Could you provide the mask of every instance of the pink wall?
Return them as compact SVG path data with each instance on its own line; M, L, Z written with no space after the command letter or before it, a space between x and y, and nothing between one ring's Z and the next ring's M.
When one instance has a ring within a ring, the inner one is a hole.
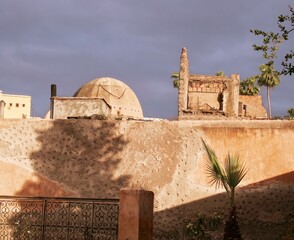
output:
M2 178L0 185L0 195L45 196L62 196L108 198L118 197L119 189L123 187L142 187L155 193L155 233L169 232L175 226L180 227L186 217L194 211L226 213L227 202L222 189L217 190L209 185L205 169L205 160L201 139L206 140L222 159L228 152L238 153L247 164L249 171L238 192L237 200L242 228L249 236L253 230L249 227L257 225L266 234L282 234L290 220L290 213L294 211L294 158L293 154L294 144L294 121L230 121L158 121L154 122L130 121L61 120L60 120L0 120L0 171Z

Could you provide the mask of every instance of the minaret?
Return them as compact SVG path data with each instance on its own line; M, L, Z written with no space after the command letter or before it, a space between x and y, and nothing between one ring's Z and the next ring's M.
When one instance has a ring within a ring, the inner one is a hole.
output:
M189 73L189 65L187 53L187 49L186 48L182 48L181 56L180 61L180 69L179 82L178 101L178 117L180 118L183 114L183 110L186 110L188 105L187 106L188 96L188 87L190 74Z

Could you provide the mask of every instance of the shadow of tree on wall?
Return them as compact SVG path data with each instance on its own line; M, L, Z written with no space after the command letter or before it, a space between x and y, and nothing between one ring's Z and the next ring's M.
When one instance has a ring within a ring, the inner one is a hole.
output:
M107 121L79 120L57 120L48 122L49 128L36 130L38 135L37 140L39 144L38 149L30 154L30 163L34 171L34 177L23 184L22 188L14 195L23 196L74 197L107 199L118 198L119 193L119 189L128 186L131 175L121 175L116 172L121 161L120 154L123 148L129 143L119 131L117 122ZM20 225L27 226L26 221L40 221L36 218L28 214L29 210L37 211L38 206L25 204L19 202L18 207L20 211L8 220L13 225ZM17 239L21 236L36 239L32 233L29 236L26 228L15 229L9 234ZM33 209L27 209L29 205Z
M102 198L111 198L118 197L118 192L120 188L128 185L129 175L121 176L115 176L115 171L121 160L120 153L124 147L128 143L123 135L119 134L118 128L115 122L109 121L75 120L58 121L52 121L53 126L45 130L39 130L37 139L40 144L40 150L31 153L30 160L35 172L45 177L50 180L58 183L63 186L64 190L70 192L74 192L76 196Z
M288 227L294 223L294 171L239 188L236 192L236 200L238 220L243 238L247 240L258 240L262 239L273 240L280 240L286 233ZM191 220L195 220L195 213L202 213L208 215L215 213L219 214L226 221L229 208L229 204L225 193L213 195L213 196L165 210L159 212L155 212L154 218L155 226L155 239L164 239L175 240L182 239L184 229ZM218 232L216 239L222 239L223 229L221 228Z

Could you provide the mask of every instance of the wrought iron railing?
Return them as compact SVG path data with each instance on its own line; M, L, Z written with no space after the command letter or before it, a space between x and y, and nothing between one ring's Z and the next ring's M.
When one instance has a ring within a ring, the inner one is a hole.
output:
M94 199L66 198L41 198L33 197L29 198L17 197L0 197L0 239L3 240L54 240L94 240L98 239L105 240L113 240L118 238L118 225L119 201L115 199L106 199L108 200Z

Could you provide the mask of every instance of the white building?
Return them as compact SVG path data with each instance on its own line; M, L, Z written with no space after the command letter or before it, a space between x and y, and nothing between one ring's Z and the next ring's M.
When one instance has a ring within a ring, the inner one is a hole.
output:
M0 89L0 118L9 119L21 119L30 118L31 114L31 96L20 95L4 94Z

